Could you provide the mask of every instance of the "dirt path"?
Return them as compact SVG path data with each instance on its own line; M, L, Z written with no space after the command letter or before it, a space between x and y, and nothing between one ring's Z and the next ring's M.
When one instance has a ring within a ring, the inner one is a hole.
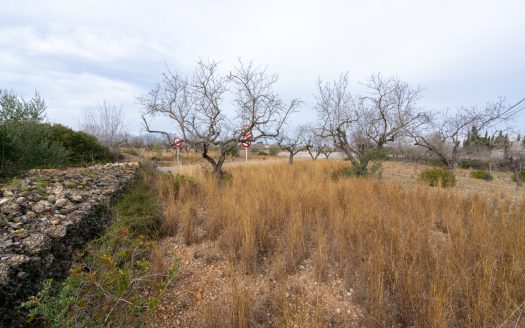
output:
M190 174L197 171L210 167L209 163L184 164L177 166L174 162L173 166L159 166L157 169L162 172L170 172L176 174ZM225 162L223 166L224 169L232 168L241 166L246 165L251 165L272 163L281 162L286 159L280 158L274 158L276 159L260 160L250 160L247 162L243 161L239 161Z

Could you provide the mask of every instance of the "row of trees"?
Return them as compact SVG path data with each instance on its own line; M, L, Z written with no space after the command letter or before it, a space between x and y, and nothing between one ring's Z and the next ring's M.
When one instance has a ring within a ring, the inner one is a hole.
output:
M246 64L240 61L230 73L224 74L220 72L218 63L199 61L193 75L188 76L169 70L163 74L163 79L147 94L139 99L144 109L142 118L147 131L163 135L167 143L177 134L183 138L209 162L218 176L223 174L222 167L227 153L238 146L242 139L242 127L248 125L253 131L253 142L262 139L274 139L284 151L289 152L290 164L297 152L307 150L315 160L322 153L326 154L335 148L345 153L358 172L366 173L370 162L384 158L386 146L401 137L411 139L413 144L426 150L450 169L454 169L460 158L471 146L462 142L473 128L488 130L514 117L521 109L522 101L510 107L501 99L482 107L462 107L455 111L423 111L416 105L422 94L421 87L413 87L396 77L386 77L379 74L373 75L365 84L365 94L352 94L349 73L341 74L337 79L327 82L317 80L316 108L319 119L313 124L290 129L286 127L291 114L297 111L301 103L297 98L284 102L274 91L277 76L251 64ZM172 120L175 126L173 133L154 129L151 125L151 119L162 117ZM209 152L211 147L219 150L217 158L212 158ZM234 104L234 111L228 111L232 99Z

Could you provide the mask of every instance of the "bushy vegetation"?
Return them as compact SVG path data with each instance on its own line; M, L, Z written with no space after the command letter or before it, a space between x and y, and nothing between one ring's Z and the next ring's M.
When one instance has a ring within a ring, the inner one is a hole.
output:
M270 146L269 145L268 151L268 155L271 156L277 156L279 154L280 150L280 148L278 146L274 145Z
M235 147L231 149L227 152L228 157L229 156L234 157L238 157L239 155L239 148L237 147Z
M56 124L42 123L46 109L45 104L38 95L30 101L27 102L6 91L0 91L0 179L17 175L31 168L44 168L83 165L110 161L114 159L108 148L101 145L95 137L83 132L76 132L69 128Z
M520 181L523 181L521 182L525 181L525 170L521 170L520 172L519 170L519 175ZM513 174L512 177L512 181L514 181L515 183L516 179L516 178Z
M133 156L140 156L140 152L136 149L134 148L125 148L121 150L122 152L122 153Z
M459 161L459 167L465 169L485 170L489 168L489 164L485 162L478 160L472 160L467 159Z
M27 122L3 124L0 128L0 155L1 161L0 178L5 178L19 174L26 170L33 168L48 168L68 166L90 165L95 163L108 162L114 159L109 149L100 144L95 137L83 132L77 132L61 125L55 124Z
M487 181L489 181L493 180L493 176L488 172L483 170L475 170L470 173L471 177L476 178L474 179L479 179Z
M100 238L89 243L70 270L70 276L62 283L50 281L45 283L41 292L23 305L30 310L30 322L39 322L42 326L59 327L141 327L144 312L148 309L155 308L166 285L173 278L177 268L177 261L170 267L157 243L160 233L161 223L157 204L151 188L151 176L146 173L134 188L119 201L112 209L114 222Z
M419 176L419 181L427 185L432 186L439 186L444 188L451 187L455 186L456 182L456 178L454 174L448 170L444 168L431 168L422 171Z
M381 150L373 150L363 153L360 158L350 158L352 166L341 169L333 173L332 176L335 179L343 177L352 176L361 177L372 176L376 175L381 176L382 170L382 161L387 160L387 155L385 150L379 149Z

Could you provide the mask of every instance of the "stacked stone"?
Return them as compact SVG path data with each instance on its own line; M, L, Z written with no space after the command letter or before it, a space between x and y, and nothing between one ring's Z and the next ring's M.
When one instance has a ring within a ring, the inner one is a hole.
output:
M33 170L26 178L16 179L0 188L0 323L11 315L8 310L24 298L36 292L40 284L44 279L63 275L69 266L73 250L81 246L103 228L107 222L109 215L104 215L103 210L116 198L125 191L136 178L138 170L138 163L121 163L115 164L98 165L86 168L75 168L63 170Z

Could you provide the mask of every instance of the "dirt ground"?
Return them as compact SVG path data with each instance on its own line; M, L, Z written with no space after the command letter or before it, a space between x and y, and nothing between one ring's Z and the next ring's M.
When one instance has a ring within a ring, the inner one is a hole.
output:
M163 240L167 259L171 252L175 252L179 261L179 269L174 283L166 290L156 311L149 319L148 327L220 327L243 326L242 322L253 327L311 327L315 326L332 327L357 327L362 314L360 309L353 300L353 289L345 289L340 279L328 279L329 283L316 283L312 266L308 261L300 266L300 270L284 279L279 281L270 275L262 274L245 275L234 271L228 261L221 255L215 242L206 241L185 246L181 238L174 237Z

